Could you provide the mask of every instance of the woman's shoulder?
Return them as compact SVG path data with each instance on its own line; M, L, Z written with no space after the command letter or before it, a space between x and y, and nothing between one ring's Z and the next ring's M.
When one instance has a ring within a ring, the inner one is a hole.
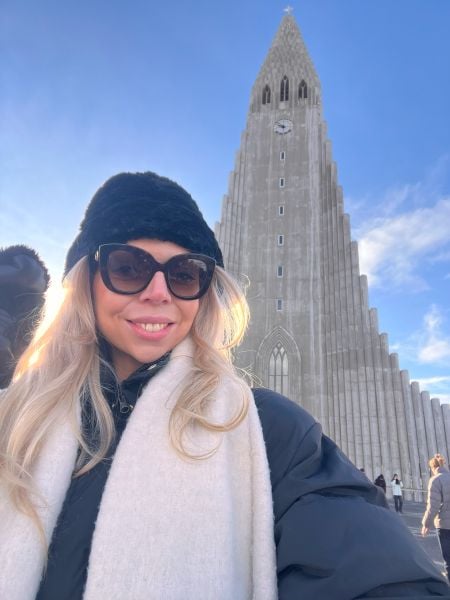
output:
M268 436L277 435L285 435L295 433L299 434L308 432L314 426L320 427L316 420L303 408L288 398L278 393L266 388L252 388L252 391L264 431Z
M450 472L444 467L440 467L438 472L430 478L431 485L432 484L437 485L441 484L446 486L450 486Z
M297 404L280 394L264 388L254 388L252 390L262 429L271 475L272 485L276 486L290 471L307 461L310 456L315 455L322 444L323 438L321 426L309 413Z

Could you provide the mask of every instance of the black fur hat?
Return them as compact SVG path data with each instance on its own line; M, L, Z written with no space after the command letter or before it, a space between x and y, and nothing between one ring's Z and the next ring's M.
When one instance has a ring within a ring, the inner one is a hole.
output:
M66 257L65 274L83 257L94 254L101 243L123 243L141 238L151 238L175 243L193 252L205 254L215 259L219 266L223 266L222 254L213 232L207 224L194 200L183 188L174 182L151 172L143 173L121 173L110 178L97 191L88 205L77 237L70 248Z

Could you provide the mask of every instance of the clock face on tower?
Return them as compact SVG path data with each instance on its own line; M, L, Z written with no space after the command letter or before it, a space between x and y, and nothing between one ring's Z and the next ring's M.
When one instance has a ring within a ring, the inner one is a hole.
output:
M291 131L293 127L293 122L287 119L280 119L275 123L274 127L274 131L279 134L285 134Z

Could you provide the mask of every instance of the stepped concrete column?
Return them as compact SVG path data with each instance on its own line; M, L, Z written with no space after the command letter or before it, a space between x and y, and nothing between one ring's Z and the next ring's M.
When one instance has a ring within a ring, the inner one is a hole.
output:
M341 299L343 334L343 358L345 374L346 404L346 410L348 414L348 434L350 458L355 464L360 465L363 461L359 397L358 398L357 366L355 346L355 331L353 317L354 312L353 308L350 236L350 227L348 215L343 214L341 221L342 238L341 243L342 260L344 271L344 277L341 276Z
M386 415L386 409L381 356L381 351L380 336L378 332L378 314L377 309L371 308L369 312L371 332L373 367L377 413L377 423L379 430L381 457L381 463L380 472L384 472L392 467L388 426Z
M421 396L423 409L425 422L425 427L427 440L428 454L428 458L434 455L438 451L436 438L435 427L431 403L430 396L429 392L425 391L421 391Z
M394 469L400 470L400 455L398 433L398 426L396 414L390 364L389 353L388 335L384 333L379 336L380 343L381 365L383 380L383 386L385 398L387 429L386 427L390 453L390 467Z
M324 333L325 341L325 360L326 370L325 379L328 401L329 421L328 428L329 436L336 440L338 439L339 423L339 413L337 405L337 394L334 374L335 370L335 340L333 332L333 328L332 317L334 309L334 302L332 284L333 246L332 229L331 184L329 177L327 176L326 159L327 154L326 149L326 143L322 148L321 158L322 164L322 180L324 181L322 197L323 206L322 217L324 234L323 255L324 310L325 318L325 329Z
M341 275L345 269L341 259L342 253L340 248L342 235L340 216L336 189L335 200L332 211L333 219L333 246L334 250L333 273L333 279L335 310L336 346L337 376L337 383L340 424L341 447L346 454L349 454L348 420L351 416L351 407L348 403L346 391L345 370L343 350L344 350L343 335L343 309L341 301Z
M361 436L362 446L362 455L361 464L368 469L370 464L370 472L372 472L372 447L369 417L369 413L365 373L363 332L361 314L361 303L359 266L358 247L356 242L351 242L352 293L353 297L354 335L355 350L351 360L355 361L356 374L355 392L359 400Z
M421 482L420 487L424 489L429 476L429 471L427 462L429 453L427 445L427 440L426 436L424 415L419 383L414 380L411 384L411 393L413 405L416 429Z
M431 404L435 427L436 439L438 452L444 455L447 461L446 452L447 448L444 428L443 417L439 398L431 398Z
M361 299L364 349L364 359L365 371L364 375L366 384L368 402L372 447L372 474L377 474L381 472L381 466L382 462L381 458L380 437L378 422L377 403L375 383L373 367L373 354L371 341L370 322L368 303L368 296L367 277L362 275L360 279L361 287Z
M403 399L405 407L406 426L410 451L411 473L409 481L405 481L405 477L403 474L405 486L416 490L421 489L420 470L418 451L418 446L416 428L411 392L409 373L406 369L400 372ZM405 494L407 498L422 501L421 495L418 491L413 494Z
M402 386L398 359L398 355L393 352L390 356L391 374L394 400L396 417L397 433L400 451L400 467L399 469L401 473L411 473L410 449L407 435L405 407L402 391ZM394 465L393 472L396 471L395 466Z
M446 456L447 464L450 465L450 404L444 403L441 407L443 418L444 429L446 438Z

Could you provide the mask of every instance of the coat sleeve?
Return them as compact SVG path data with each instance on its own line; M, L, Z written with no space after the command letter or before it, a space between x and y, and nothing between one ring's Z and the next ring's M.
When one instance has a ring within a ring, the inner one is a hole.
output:
M388 509L384 493L370 482L347 458L331 440L322 434L320 425L302 408L283 397L268 390L253 390L262 425L270 467L274 506L279 600L315 600L320 599L347 600L355 598L395 598L412 597L425 599L439 597L450 598L450 591L444 579L398 516Z
M428 487L428 494L426 511L422 520L422 526L429 528L432 526L434 519L438 513L441 507L442 503L442 485L439 477L432 477L429 482Z

